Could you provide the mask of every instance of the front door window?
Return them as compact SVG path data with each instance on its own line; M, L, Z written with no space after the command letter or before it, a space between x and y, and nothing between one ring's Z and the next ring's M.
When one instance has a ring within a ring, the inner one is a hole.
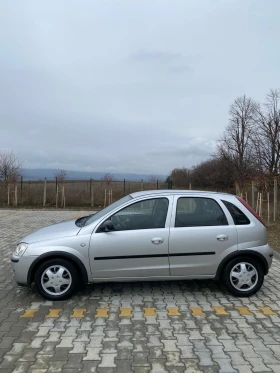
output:
M166 223L166 219L168 210L169 200L166 198L156 198L154 199L149 199L144 201L140 201L126 207L112 216L111 219L112 222L116 231L137 230L149 229L164 228Z

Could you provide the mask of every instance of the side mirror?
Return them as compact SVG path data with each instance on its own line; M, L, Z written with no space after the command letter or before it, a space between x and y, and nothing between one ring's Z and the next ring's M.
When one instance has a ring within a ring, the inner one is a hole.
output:
M106 220L105 223L104 221L100 227L101 230L105 232L107 232L114 231L115 229L113 224L111 220Z

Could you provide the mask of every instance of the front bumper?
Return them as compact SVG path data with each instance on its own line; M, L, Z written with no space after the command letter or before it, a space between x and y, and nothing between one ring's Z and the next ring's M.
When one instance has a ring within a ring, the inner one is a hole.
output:
M22 286L27 286L28 284L28 274L32 263L36 260L37 256L24 256L24 255L20 257L16 256L13 254L11 258L12 267L14 275L14 278L17 283Z

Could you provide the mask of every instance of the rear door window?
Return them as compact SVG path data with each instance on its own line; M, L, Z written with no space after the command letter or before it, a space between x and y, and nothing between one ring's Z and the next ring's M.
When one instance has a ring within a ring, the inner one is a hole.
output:
M218 203L214 200L210 198L192 197L182 197L178 199L176 212L175 227L184 227L207 226L213 226L228 225L228 223L225 215Z

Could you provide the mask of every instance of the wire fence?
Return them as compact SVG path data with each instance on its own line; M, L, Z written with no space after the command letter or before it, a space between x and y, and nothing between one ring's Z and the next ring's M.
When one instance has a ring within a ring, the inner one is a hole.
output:
M66 180L62 182L55 180L45 180L35 181L26 181L22 180L15 184L0 184L0 207L54 207L58 208L73 207L96 207L101 208L117 200L130 193L146 190L167 189L169 184L158 180L154 182L131 182L126 180L120 181L114 181L110 182L89 180Z
M188 189L201 190L190 183L185 186L177 186L157 180L150 182L139 181L135 182L125 180L121 181L113 181L77 180L67 180L60 182L57 180L45 180L35 181L25 181L22 179L18 183L6 185L5 183L0 184L0 206L5 207L60 208L72 207L95 208L102 208L130 193L147 190L166 189ZM278 192L279 186L276 178L273 183L270 183L269 188L260 189L255 181L248 182L241 188L236 184L235 188L229 188L226 190L205 188L202 190L225 192L235 194L240 196L249 203L254 210L265 220L267 224L277 221L278 217Z

